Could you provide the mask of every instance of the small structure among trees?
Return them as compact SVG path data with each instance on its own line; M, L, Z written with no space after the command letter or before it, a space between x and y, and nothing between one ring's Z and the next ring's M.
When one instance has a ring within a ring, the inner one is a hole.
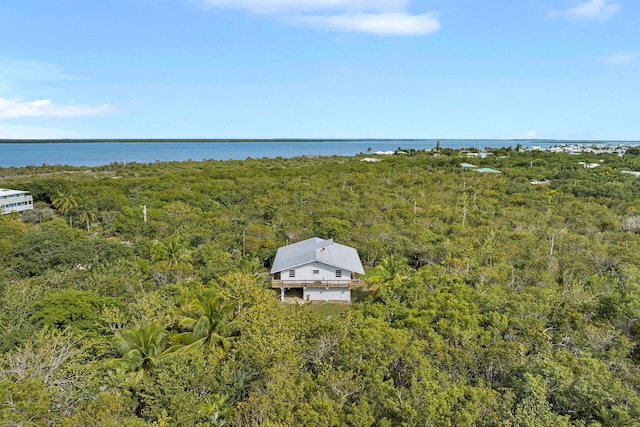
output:
M5 214L33 209L33 199L28 191L5 189L0 187L0 214Z
M336 243L331 239L327 240L315 237L306 240L282 247L278 249L271 272L272 276L272 287L281 291L281 300L284 301L287 291L294 290L302 290L302 298L306 301L340 301L351 302L351 289L360 285L359 274L365 274L357 249Z

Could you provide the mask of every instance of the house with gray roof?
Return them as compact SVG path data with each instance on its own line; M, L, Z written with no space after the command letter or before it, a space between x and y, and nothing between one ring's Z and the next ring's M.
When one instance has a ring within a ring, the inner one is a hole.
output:
M340 301L351 302L351 289L360 285L359 274L365 274L357 249L336 243L331 239L323 239L315 237L306 240L282 247L278 249L271 271L272 277L272 288L280 290L280 297L283 302L286 295L297 296L306 301Z

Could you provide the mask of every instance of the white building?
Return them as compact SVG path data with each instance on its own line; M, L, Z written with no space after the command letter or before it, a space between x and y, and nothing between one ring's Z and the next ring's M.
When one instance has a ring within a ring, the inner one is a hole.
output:
M33 200L28 191L6 189L0 188L0 214L7 214L13 212L23 211L33 209Z
M331 239L312 238L303 241L279 248L277 252L271 272L272 276L272 288L280 289L283 302L288 290L290 295L295 295L302 298L306 301L342 301L351 302L351 288L360 286L359 274L364 274L363 267L356 249L336 243Z
M600 164L596 163L579 162L579 164L583 166L585 168L592 169L600 166Z

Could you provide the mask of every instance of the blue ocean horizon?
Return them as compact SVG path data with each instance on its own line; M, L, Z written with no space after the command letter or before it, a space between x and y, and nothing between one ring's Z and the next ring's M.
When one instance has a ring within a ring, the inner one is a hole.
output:
M420 139L416 140L399 139L369 140L297 140L206 142L187 141L183 142L129 141L100 142L88 141L64 142L60 141L42 142L0 142L0 167L18 167L48 165L63 165L92 167L106 165L117 162L128 163L147 163L177 161L230 160L243 160L249 158L288 158L302 156L353 156L361 153L396 150L397 148L422 150L435 148L439 141L440 147L457 149L468 148L488 148L515 147L519 144L524 147L540 146L547 147L562 144L634 144L638 142L620 141L584 141L528 140L467 139Z

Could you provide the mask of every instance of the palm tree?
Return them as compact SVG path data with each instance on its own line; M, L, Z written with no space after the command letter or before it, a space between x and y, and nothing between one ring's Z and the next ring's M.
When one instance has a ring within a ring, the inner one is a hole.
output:
M379 290L382 285L393 280L405 278L413 269L408 264L406 259L392 254L391 254L381 258L378 264L374 267L373 272L366 280L369 284L373 285L373 297L375 298Z
M155 324L151 324L137 328L126 329L116 335L112 340L112 345L122 357L110 359L109 364L116 366L124 366L127 371L134 374L133 382L137 383L147 376L151 375L156 368L168 360L174 355L179 346L169 346L169 335L165 328Z
M369 282L376 283L387 282L397 278L402 278L404 277L413 270L408 264L406 259L392 254L381 258L378 264L374 267L372 275L367 279L371 281Z
M87 231L89 231L91 223L96 221L96 215L95 211L87 207L82 207L80 212L80 216L82 221L85 222Z
M183 264L190 266L191 255L187 247L182 242L179 236L171 236L166 243L160 242L156 242L152 250L153 259L158 262L161 262L171 267L174 267Z
M233 387L233 395L236 402L239 402L245 399L249 394L251 390L252 382L257 374L251 371L238 369L231 373L231 383Z
M74 196L76 196L74 192L70 191L71 192L58 192L57 196L52 200L52 206L57 210L64 215L72 210L73 208L79 206ZM70 226L72 226L71 216L69 216Z
M269 274L258 258L254 258L250 259L249 258L245 258L240 262L239 269L243 274L246 274L251 276L261 281L265 281L269 276Z
M212 352L224 355L228 349L232 334L239 330L240 322L234 318L234 303L221 297L205 291L197 295L195 299L183 309L184 318L178 323L185 331L174 336L175 341L181 343L190 348L205 348Z

